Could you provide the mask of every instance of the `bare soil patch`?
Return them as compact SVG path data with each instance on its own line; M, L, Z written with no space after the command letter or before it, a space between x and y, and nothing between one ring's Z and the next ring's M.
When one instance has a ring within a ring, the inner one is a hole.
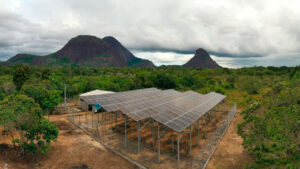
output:
M12 147L10 138L6 136L0 135L0 168L3 168L7 163L8 169L33 169L37 168L48 169L76 169L102 169L100 168L109 169L118 169L137 168L137 167L121 157L108 150L99 143L83 132L79 129L75 128L65 117L65 115L50 115L50 121L57 125L60 130L59 136L56 142L53 142L51 149L45 156L39 155L37 156L37 160L35 161L31 158L24 158L18 155L17 150Z
M251 161L252 160L247 151L243 146L243 140L237 133L237 124L241 122L242 121L242 117L239 112L241 111L239 110L236 114L236 115L229 127L223 138L219 144L216 150L207 167L207 169L243 169L246 163Z

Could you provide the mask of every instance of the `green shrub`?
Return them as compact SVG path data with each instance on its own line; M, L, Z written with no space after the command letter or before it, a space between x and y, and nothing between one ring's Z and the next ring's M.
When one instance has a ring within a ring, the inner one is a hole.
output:
M13 140L13 143L16 144L17 143L22 149L22 154L31 153L35 154L41 151L41 154L45 154L49 150L51 141L55 140L58 135L58 130L55 125L51 123L44 118L44 114L39 105L31 98L25 95L18 94L14 96L9 96L0 102L0 125L4 125L6 128L13 129L19 132L20 137Z
M220 86L217 86L214 88L215 92L223 94L225 94L225 90Z
M242 78L240 81L240 88L244 91L245 91L249 94L258 94L261 87L261 83L259 79L257 78L251 77L247 76L249 77Z

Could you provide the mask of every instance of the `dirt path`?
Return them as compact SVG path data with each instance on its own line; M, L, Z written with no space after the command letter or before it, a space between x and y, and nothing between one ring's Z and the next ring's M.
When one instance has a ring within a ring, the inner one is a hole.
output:
M82 166L86 166L91 169L119 169L138 168L119 156L108 150L99 143L94 140L79 129L75 128L64 116L60 115L58 116L50 116L50 121L57 125L60 130L60 133L57 141L52 144L51 150L44 156L39 157L38 160L39 164L31 160L18 158L17 156L7 150L1 150L0 157L0 169L6 164L8 164L8 169L30 169L36 168L49 169L76 169L85 168ZM0 144L8 140L1 136L0 140Z
M243 147L242 142L243 144L243 140L237 133L237 124L242 121L242 118L239 112L241 111L237 112L235 117L229 127L226 133L217 148L206 169L243 169L246 162L251 160L247 152Z

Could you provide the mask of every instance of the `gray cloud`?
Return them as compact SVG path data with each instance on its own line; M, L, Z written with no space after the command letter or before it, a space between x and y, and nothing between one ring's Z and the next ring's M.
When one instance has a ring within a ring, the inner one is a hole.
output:
M116 37L126 46L134 50L157 51L162 53L152 52L153 59L149 58L151 54L137 53L152 60L157 60L158 65L162 60L165 64L183 62L179 57L185 58L186 54L192 54L199 47L206 49L211 54L216 56L219 61L233 57L240 62L255 63L256 58L266 58L280 62L285 61L288 66L290 62L285 58L299 58L300 48L300 13L299 8L300 2L296 0L250 0L216 0L212 1L206 0L201 1L197 0L184 1L180 0L154 0L150 1L144 0L92 0L84 2L80 0L63 1L59 0L0 0L0 60L4 60L18 53L46 54L59 49L71 38L80 34L91 34L100 37L111 35ZM169 61L164 60L164 53L172 53L176 53ZM296 53L294 57L290 56L289 53ZM276 65L277 63L269 62Z

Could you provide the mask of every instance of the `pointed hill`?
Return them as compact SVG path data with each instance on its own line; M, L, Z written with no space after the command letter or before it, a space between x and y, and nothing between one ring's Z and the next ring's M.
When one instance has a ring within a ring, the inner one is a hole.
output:
M204 49L200 48L198 49L197 49L195 54L188 62L183 65L184 67L195 68L213 68L211 69L221 68L209 55Z

